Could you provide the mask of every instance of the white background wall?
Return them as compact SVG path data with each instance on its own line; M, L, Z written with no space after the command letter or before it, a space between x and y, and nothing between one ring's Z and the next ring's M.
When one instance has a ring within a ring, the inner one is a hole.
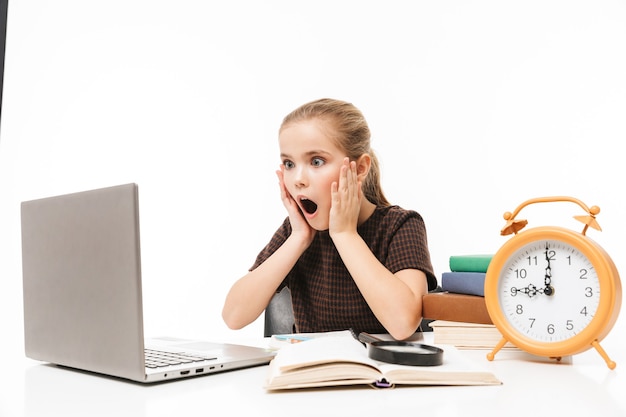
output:
M0 152L0 319L2 335L15 335L14 350L21 353L22 326L19 201L129 182L140 184L146 333L150 335L173 334L207 338L262 335L262 318L239 333L228 330L219 317L224 297L231 284L244 273L285 216L274 172L278 165L277 129L284 114L306 101L326 96L352 101L365 113L373 133L373 146L381 159L384 189L392 202L421 212L427 224L432 258L437 275L446 271L450 254L495 252L507 239L499 235L503 214L531 197L568 194L603 210L597 218L604 231L587 233L611 253L620 271L626 271L624 248L626 201L623 185L626 171L621 150L626 133L626 4L622 1L402 1L295 1L107 0L11 1L9 7ZM582 229L571 217L582 213L576 204L534 205L522 211L532 226L551 224Z

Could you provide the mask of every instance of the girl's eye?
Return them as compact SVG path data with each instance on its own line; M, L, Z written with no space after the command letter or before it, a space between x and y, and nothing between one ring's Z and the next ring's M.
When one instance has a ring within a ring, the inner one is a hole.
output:
M283 165L284 165L286 169L290 169L294 167L295 165L292 161L286 160L284 162L283 160Z
M312 165L318 167L324 165L325 161L323 159L316 157L317 158L313 158L311 162Z

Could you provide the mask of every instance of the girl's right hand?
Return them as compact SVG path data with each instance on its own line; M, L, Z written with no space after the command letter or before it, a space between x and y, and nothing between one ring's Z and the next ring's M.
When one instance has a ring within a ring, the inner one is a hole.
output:
M312 241L317 231L311 227L302 214L299 207L287 189L284 182L284 173L283 175L284 166L281 164L281 169L276 172L279 180L279 184L281 195L281 199L284 206L287 210L292 230L292 235L290 236L296 237L300 236L306 243L307 247Z

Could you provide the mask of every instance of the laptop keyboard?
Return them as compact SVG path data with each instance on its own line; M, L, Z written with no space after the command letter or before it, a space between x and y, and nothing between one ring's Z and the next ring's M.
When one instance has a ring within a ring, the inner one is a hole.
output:
M216 360L216 357L210 357L187 353L180 353L160 351L151 349L145 349L145 357L146 367L154 369L157 368L175 365L188 364L196 362L203 362L209 360Z

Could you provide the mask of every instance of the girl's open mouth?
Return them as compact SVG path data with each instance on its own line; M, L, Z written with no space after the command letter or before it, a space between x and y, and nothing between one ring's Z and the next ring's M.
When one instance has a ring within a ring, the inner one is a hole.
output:
M300 203L303 210L308 214L314 214L317 210L317 204L311 200L310 200L306 198L300 198Z

